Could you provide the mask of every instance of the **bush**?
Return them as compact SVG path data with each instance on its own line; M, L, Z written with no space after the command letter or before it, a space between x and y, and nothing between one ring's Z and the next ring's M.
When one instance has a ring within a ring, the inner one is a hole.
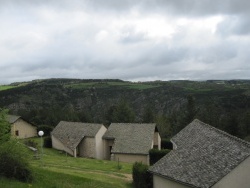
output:
M153 181L152 176L148 171L148 165L142 164L141 162L137 162L135 163L134 163L132 171L133 181L133 185L134 183L135 188L151 188L153 185Z
M44 140L44 147L48 148L52 148L52 142L51 137L45 137Z
M171 141L168 139L162 139L161 142L161 148L164 149L168 149L172 150L173 149L173 145Z
M27 182L32 180L32 175L31 170L28 163L29 157L27 153L28 152L27 148L23 145L14 140L15 141L9 141L5 143L0 145L0 176L3 176L7 178L13 178L18 180L21 181Z
M170 150L164 149L165 150L152 149L150 151L149 149L150 164L151 165L153 165L154 164L168 153L170 152Z
M33 140L25 140L24 143L25 145L35 148L37 148L37 143Z

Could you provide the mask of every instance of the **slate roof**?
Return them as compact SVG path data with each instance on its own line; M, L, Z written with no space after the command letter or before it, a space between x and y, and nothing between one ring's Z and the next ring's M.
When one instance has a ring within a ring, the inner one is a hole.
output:
M7 115L7 119L9 123L13 124L14 123L20 118L21 118L21 116L11 115Z
M250 156L250 143L228 134L196 119L171 139L177 147L165 156L149 169L150 172L181 183L186 184L192 187L201 188L210 188L221 179L247 158Z
M152 146L152 142L154 138L154 133L156 126L156 124L141 124L121 123L112 123L103 137L105 139L114 139L114 143L111 153L137 154L145 154L147 155Z
M54 129L51 133L51 135L55 136L58 139L67 147L72 150L74 150L84 137L95 137L95 136L101 127L102 126L104 125L100 124L88 123L75 122L71 122L61 121Z

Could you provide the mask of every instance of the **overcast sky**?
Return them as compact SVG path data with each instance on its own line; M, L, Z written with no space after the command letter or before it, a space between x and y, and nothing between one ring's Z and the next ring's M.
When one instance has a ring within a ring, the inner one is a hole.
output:
M0 0L0 84L6 84L19 81L27 81L35 79L52 78L80 78L84 79L113 78L134 81L187 79L192 80L221 79L250 79L250 0L222 0L218 1L204 0L68 0Z

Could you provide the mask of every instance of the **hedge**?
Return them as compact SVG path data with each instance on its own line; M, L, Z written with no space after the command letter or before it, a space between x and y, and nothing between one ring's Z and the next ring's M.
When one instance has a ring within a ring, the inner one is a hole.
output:
M169 150L173 149L173 145L171 141L169 139L165 139L165 138L161 140L161 148L164 149L171 149Z
M51 137L45 137L44 140L44 147L47 148L52 148L52 141Z
M140 163L142 162L135 162L132 169L133 184L135 188L152 188L153 186L153 182L152 173L151 175L148 171L148 167L150 166Z
M153 165L154 164L168 153L171 151L167 149L160 150L156 149L151 149L150 151L149 149L150 164L151 165Z

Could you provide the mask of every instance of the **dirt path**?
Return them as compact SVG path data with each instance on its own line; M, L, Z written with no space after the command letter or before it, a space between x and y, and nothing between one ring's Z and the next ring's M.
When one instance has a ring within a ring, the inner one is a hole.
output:
M99 170L94 170L81 168L70 166L66 166L54 164L50 163L49 165L48 163L44 166L49 168L51 167L68 168L70 171L70 169L79 171L79 173L82 172L87 173L98 174L108 176L113 178L125 180L125 181L130 182L132 181L132 175L127 173L111 172Z

